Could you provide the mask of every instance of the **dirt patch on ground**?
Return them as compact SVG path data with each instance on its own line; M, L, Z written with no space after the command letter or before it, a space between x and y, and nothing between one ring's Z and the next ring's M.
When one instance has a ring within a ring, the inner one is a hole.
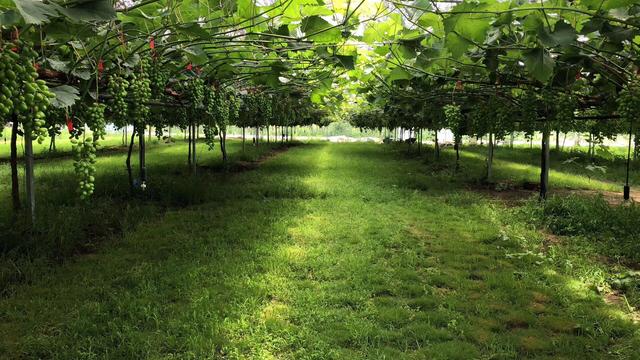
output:
M560 236L550 233L546 232L542 232L544 236L542 244L542 249L541 249L543 253L547 254L550 247L551 247L562 243L562 239Z
M539 190L538 184L529 183L519 184L508 182L501 182L499 183L476 183L468 184L467 189L484 195L492 199L500 201L510 206L515 206L524 201L536 195Z
M262 155L257 159L253 161L246 161L240 160L230 164L229 170L232 172L241 172L255 169L259 166L264 162L278 155L287 151L295 145L290 144L290 145L275 148L266 153Z
M611 205L619 205L625 202L623 196L622 192L607 191L595 190L577 190L563 189L553 192L556 194L563 195L567 195L574 194L586 196L601 196ZM633 202L640 202L640 191L630 191L630 200Z
M224 171L232 173L237 173L256 169L264 162L278 155L287 151L293 147L297 146L299 144L291 143L273 149L263 154L255 160L250 161L248 160L240 160L230 161L227 165L215 166L198 166L198 169L209 171Z
M515 206L524 201L538 195L539 191L539 185L535 183L522 183L501 182L497 183L482 183L470 184L466 187L472 191L485 195L490 198L503 202L510 206ZM590 196L601 196L611 205L617 206L625 203L622 192L581 189L555 189L549 191L549 195L567 196L571 195ZM640 191L636 190L632 190L630 194L630 201L640 203Z
M621 308L625 310L634 323L640 323L640 311L630 305L626 298L624 294L622 294L616 291L611 292L604 295L604 300L607 304L616 306Z

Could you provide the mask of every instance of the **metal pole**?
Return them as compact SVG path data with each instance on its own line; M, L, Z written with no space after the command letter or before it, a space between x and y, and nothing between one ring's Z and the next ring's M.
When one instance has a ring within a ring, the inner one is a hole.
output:
M540 199L545 200L547 196L548 185L549 181L549 172L550 158L549 147L550 133L549 129L545 125L545 129L543 130L541 156L541 163L540 186Z
M629 183L630 175L630 171L631 151L632 141L633 127L633 123L630 123L629 139L628 144L628 153L626 167L626 180L624 188L624 199L625 201L630 199L630 187Z
M30 213L31 219L32 224L35 223L35 194L34 173L34 169L33 146L31 135L31 131L26 128L24 132L25 150L25 165L26 189L27 205Z

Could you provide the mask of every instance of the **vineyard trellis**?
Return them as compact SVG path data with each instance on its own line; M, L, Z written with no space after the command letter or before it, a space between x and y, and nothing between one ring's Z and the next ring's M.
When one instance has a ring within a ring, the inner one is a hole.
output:
M548 186L550 134L556 132L556 148L560 146L558 134L572 131L589 133L589 152L593 155L597 142L623 134L629 134L628 164L638 152L640 17L640 5L634 0L528 1L477 0L473 1L379 1L367 0L334 2L290 0L220 2L160 0L51 0L1 0L0 111L4 123L11 123L12 205L17 212L21 207L16 142L19 135L25 139L26 194L31 216L35 215L35 188L32 142L50 136L53 150L59 126L67 126L73 138L79 197L86 202L94 190L96 153L108 122L119 128L132 128L126 162L132 191L143 191L148 186L145 162L145 129L154 127L160 137L164 128L179 127L188 131L188 161L193 173L197 172L197 139L202 126L208 149L216 147L216 137L226 162L226 130L233 125L254 129L256 146L263 128L268 134L271 126L282 139L291 139L294 126L315 124L322 125L348 111L352 122L359 127L379 130L405 128L422 140L423 129L435 133L435 157L439 157L438 131L446 127L454 132L457 167L463 136L489 139L486 179L491 181L494 143L520 131L532 139L535 132L541 133L540 197L545 199ZM136 135L138 139L139 173L136 181L131 164ZM629 197L629 182L627 177L624 196Z

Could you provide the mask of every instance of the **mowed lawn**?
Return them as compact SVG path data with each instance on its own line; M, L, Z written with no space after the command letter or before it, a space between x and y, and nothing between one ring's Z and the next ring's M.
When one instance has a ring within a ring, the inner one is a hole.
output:
M78 256L46 272L40 279L19 286L10 296L0 299L0 358L15 359L539 359L640 359L640 328L622 306L609 304L583 279L565 271L530 249L540 240L540 234L509 214L509 208L466 190L459 183L425 170L425 164L384 146L372 144L309 144L292 148L260 164L257 169L220 175L209 186L206 204L171 209L161 216L143 221L123 237L103 244L96 252Z

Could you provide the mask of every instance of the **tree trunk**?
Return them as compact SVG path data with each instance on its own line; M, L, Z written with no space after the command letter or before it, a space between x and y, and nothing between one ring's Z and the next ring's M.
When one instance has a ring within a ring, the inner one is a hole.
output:
M17 118L15 115L12 120L12 128L10 144L10 161L11 171L12 193L12 202L14 211L19 211L21 207L20 199L19 184L18 172L17 165L17 143L18 123Z
M269 127L271 126L267 126L266 128L267 136L267 142L269 145L270 141L270 136Z
M195 137L192 142L192 147L193 147L191 152L192 156L191 166L192 174L194 175L196 174L197 166L197 156L196 149L198 134L198 127L199 126L194 123L193 125L192 134L195 134Z
M33 143L30 131L25 130L23 140L24 138L25 150L25 172L26 184L25 191L26 189L27 206L29 210L32 224L35 223L35 194L34 171Z
M556 144L555 148L559 153L560 149L560 131L558 130L556 130L556 136L555 140Z
M438 129L436 129L434 133L434 141L435 159L438 160L439 160L440 156L440 150L438 140Z
M226 142L226 130L222 130L219 137L220 144L223 162L226 163L227 161Z
M126 164L128 175L129 180L130 188L133 192L134 189L134 185L133 176L131 165L131 159L133 147L135 140L136 130L135 132L135 127L134 125L132 132L131 138L129 146L126 160Z
M493 168L492 170L494 151L494 142L493 133L489 133L488 143L488 147L487 166L486 181L490 183L493 181Z
M190 122L188 125L188 165L191 166L192 160L192 155L191 153L192 149L191 145L192 139L192 126Z
M459 170L460 156L461 138L461 136L459 136L455 138L455 143L454 145L456 153L456 163L455 170L457 171Z
M51 136L49 150L49 152L55 152L56 150L55 138L56 138L55 134L54 132Z
M550 149L549 145L550 135L550 131L545 128L542 134L541 164L540 183L540 199L543 200L547 198L547 194L549 182L550 156Z
M242 130L242 150L244 154L245 151L245 128L243 125Z
M631 151L632 145L633 127L633 123L631 123L630 126L628 145L628 150L626 166L626 181L623 190L623 197L625 201L629 200L630 198L630 186L629 182L630 178L630 173Z
M259 128L260 127L256 126L255 132L256 138L256 142L255 140L256 148L259 144Z
M152 136L152 127L153 126L149 125L148 134L148 141L151 142Z
M515 134L516 133L512 131L510 135L510 140L509 147L512 148L514 147Z
M139 160L140 182L140 186L143 191L146 189L146 150L144 134L144 126L139 133Z

